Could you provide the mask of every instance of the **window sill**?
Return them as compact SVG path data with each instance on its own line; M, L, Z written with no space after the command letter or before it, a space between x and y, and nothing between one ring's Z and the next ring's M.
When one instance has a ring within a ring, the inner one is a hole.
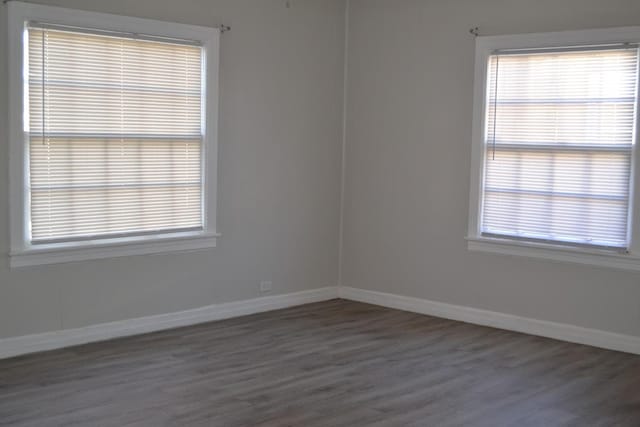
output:
M515 241L506 239L479 237L467 237L469 251L476 251L515 256L543 259L559 262L577 263L582 264L627 270L640 271L640 258L636 255L596 249L583 248Z
M188 233L174 233L161 235L111 239L104 240L33 246L23 250L10 252L10 267L14 268L38 265L62 263L129 256L179 252L205 249L215 247L217 239L220 235L214 233L190 232Z

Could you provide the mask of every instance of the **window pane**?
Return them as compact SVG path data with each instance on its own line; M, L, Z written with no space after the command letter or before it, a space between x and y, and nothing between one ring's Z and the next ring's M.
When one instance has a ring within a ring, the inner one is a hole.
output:
M202 200L201 47L51 29L29 28L29 131L31 218L33 243L202 228Z
M495 55L490 58L487 110L486 155L482 227L482 233L564 242L616 247L626 247L628 240L627 221L629 205L631 162L635 119L638 49L600 50L526 54Z
M626 240L626 219L628 207L629 179L631 151L621 152L563 150L545 151L522 149L506 150L499 147L495 153L495 160L491 160L494 152L489 147L485 184L484 232L571 242L590 243L608 246L618 246Z

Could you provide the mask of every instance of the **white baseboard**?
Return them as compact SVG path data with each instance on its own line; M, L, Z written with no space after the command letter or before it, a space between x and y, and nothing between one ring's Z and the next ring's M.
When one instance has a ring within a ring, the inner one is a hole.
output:
M339 294L340 298L423 314L475 324L540 336L597 347L636 354L640 354L640 337L620 334L594 329L590 329L572 325L516 316L502 313L422 299L379 292L349 287L339 287Z
M338 297L338 287L327 287L308 291L263 297L241 301L217 304L190 310L106 323L79 328L56 331L39 334L0 339L0 359L30 353L67 347L76 345L174 328L279 309L305 304L333 299Z
M633 336L553 322L545 321L463 306L349 287L328 287L308 291L264 297L241 301L217 304L185 311L151 316L89 326L81 328L56 331L39 334L0 339L0 359L31 353L62 348L81 344L146 333L285 308L310 303L340 298L449 319L562 340L582 344L636 354L640 354L640 337Z

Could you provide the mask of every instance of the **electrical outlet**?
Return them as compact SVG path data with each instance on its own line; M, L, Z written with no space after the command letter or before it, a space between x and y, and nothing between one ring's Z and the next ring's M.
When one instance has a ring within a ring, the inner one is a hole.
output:
M260 292L265 293L270 292L272 289L272 282L270 281L261 281L260 284Z

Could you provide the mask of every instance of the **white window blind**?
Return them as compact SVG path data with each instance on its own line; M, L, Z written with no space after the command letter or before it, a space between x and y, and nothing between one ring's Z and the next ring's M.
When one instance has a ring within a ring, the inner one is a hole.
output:
M202 51L201 47L185 41L141 39L122 34L99 33L32 24L28 28L28 141L31 239L33 243L80 240L176 231L199 230L203 228L202 197Z
M631 169L636 111L638 72L638 49L621 46L609 46L541 51L496 53L490 57L486 107L485 172L483 189L481 231L486 235L625 249L629 243L628 226Z

